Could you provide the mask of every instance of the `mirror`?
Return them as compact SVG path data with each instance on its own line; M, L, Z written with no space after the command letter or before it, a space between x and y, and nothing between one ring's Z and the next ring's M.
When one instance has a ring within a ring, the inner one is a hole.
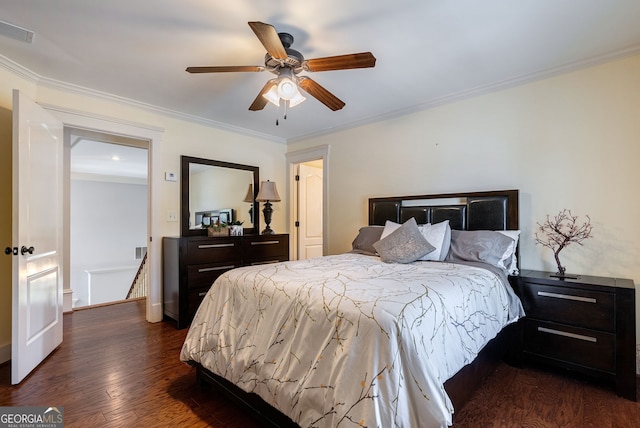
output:
M188 236L207 235L207 225L218 222L243 221L244 234L257 234L259 230L259 205L255 200L259 184L259 167L185 156L181 156L181 236ZM250 186L252 186L252 202L245 202Z

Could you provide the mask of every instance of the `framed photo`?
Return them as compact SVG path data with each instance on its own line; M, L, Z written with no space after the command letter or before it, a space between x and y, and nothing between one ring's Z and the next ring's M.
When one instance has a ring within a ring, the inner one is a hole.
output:
M230 223L234 220L233 217L233 210L231 209L221 209L223 210L219 210L219 218L221 223Z

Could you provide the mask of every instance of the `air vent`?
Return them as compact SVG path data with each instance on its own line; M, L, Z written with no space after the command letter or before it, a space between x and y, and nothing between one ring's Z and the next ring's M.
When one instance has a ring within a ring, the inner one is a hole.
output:
M14 25L0 20L0 35L1 35L20 41L28 43L33 43L34 32Z
M142 260L145 255L147 251L147 247L146 246L144 247L135 247L135 260Z

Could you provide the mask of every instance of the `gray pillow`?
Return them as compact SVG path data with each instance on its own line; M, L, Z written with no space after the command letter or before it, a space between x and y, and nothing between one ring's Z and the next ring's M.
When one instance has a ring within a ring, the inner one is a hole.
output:
M376 255L376 251L373 245L375 242L379 241L384 228L383 226L365 226L360 229L358 234L352 243L352 250L365 254Z
M445 260L454 262L459 261L483 262L499 267L499 263L509 246L513 244L513 239L495 231L480 230L476 231L466 231L452 230L450 251Z
M418 227L414 218L411 218L397 229L393 232L381 240L373 244L373 246L380 256L382 261L388 263L409 263L417 260L435 249L424 237Z

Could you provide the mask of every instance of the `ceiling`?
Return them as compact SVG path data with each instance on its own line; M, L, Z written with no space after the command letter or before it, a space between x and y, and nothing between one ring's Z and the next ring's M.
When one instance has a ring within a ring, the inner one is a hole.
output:
M73 140L71 148L70 165L71 179L78 179L123 182L137 184L147 184L148 170L148 154L146 149L120 144L115 144L82 137Z
M211 1L199 0L121 0L99 1L73 0L0 0L0 20L34 32L31 44L0 34L0 65L25 68L43 84L69 88L115 98L197 122L286 143L432 107L444 103L640 51L640 2L636 0L379 0L318 0L265 2L260 0ZM191 74L184 71L187 66L220 65L263 65L265 50L246 22L259 21L273 24L278 31L291 33L295 39L292 47L310 58L369 51L377 58L376 68L305 73L345 102L344 109L333 112L312 97L290 110L286 121L272 104L255 113L247 109L272 74L266 72Z

